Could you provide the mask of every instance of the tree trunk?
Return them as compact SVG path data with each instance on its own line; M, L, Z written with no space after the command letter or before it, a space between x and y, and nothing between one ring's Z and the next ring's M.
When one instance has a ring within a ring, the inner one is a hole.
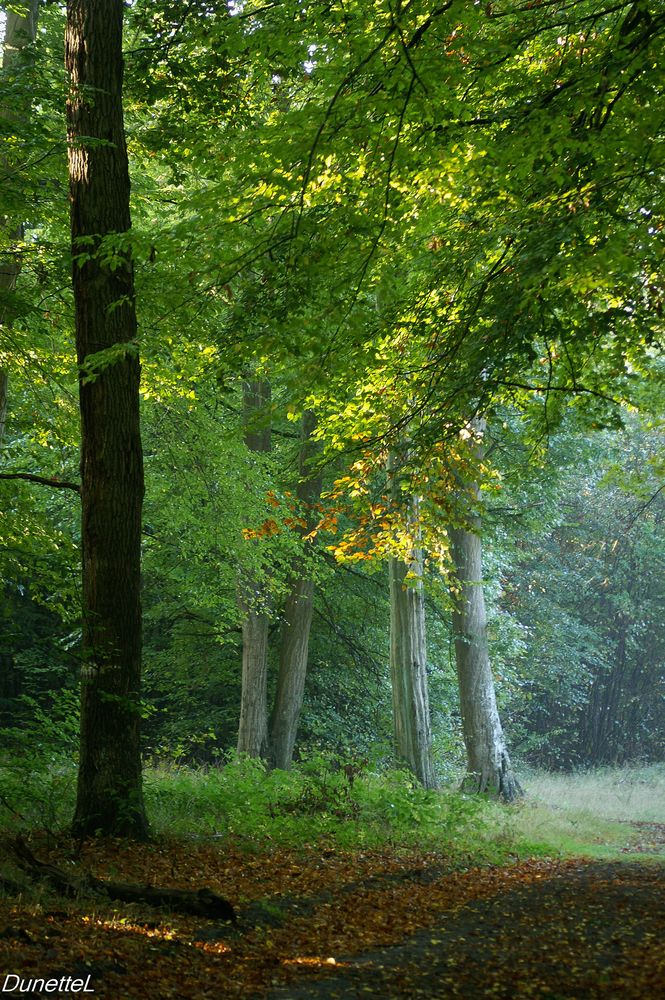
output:
M422 579L422 550L414 549L410 565L391 557L389 564L390 598L390 655L392 690L394 742L397 756L406 763L425 788L435 788L437 784L431 761L431 732L426 664L426 640L424 599ZM417 577L416 583L409 583L406 579L409 572Z
M36 36L36 30L39 0L23 0L20 10L6 9L5 17L6 21L3 42L3 57L2 62L3 68L8 68L12 60L26 44L33 42Z
M423 553L417 542L420 536L418 498L410 499L408 518L415 542L408 563L393 557L389 561L390 615L390 660L392 693L394 745L396 756L403 760L426 788L435 788L437 784L431 760L431 730L426 662L426 633L423 582ZM394 498L399 495L398 484L399 471L395 455L390 455L388 463L388 472Z
M267 689L267 662L269 617L262 612L251 608L247 602L258 597L258 592L250 596L246 590L240 600L245 614L242 629L243 652L242 661L241 701L237 751L253 757L267 758L268 752Z
M284 622L281 634L280 661L276 692L270 727L272 764L278 768L287 769L291 766L299 719L303 701L308 659L309 638L313 613L314 584L308 572L307 561L303 556L293 568L291 588L284 609ZM303 533L312 529L311 507L321 495L322 475L314 469L318 448L312 437L316 424L315 416L310 410L303 414L301 426L301 443L299 455L299 479L296 494L302 506L306 524Z
M467 754L467 774L463 783L464 791L487 793L510 802L522 794L522 789L513 773L504 738L497 707L487 639L486 613L482 583L482 555L480 534L464 529L454 529L449 532L460 589L453 615L453 626L464 740Z
M130 229L130 186L122 113L122 0L68 0L65 53L71 88L67 105L74 297L77 353L80 374L83 595L83 654L81 704L81 753L73 831L79 838L96 832L142 838L148 833L142 794L139 734L141 649L140 564L141 520L144 485L139 410L140 367L135 344L136 330L133 267L129 250L121 238ZM101 351L110 351L104 358L94 358Z
M2 50L2 71L9 70L24 46L35 40L38 10L38 0L29 0L21 14L10 9L4 14L6 19ZM19 257L10 253L0 257L0 328L6 324L6 311L1 300L14 289L20 268ZM8 397L8 372L0 368L0 444L4 437ZM10 243L23 239L23 227L21 223L13 223L5 218L1 220L3 227L10 235ZM18 119L16 109L0 105L0 118L9 121Z
M237 750L250 756L266 758L268 754L267 665L268 637L270 618L266 608L266 592L259 582L249 577L239 582L238 599L243 615L242 635L243 647L240 714ZM271 448L271 435L269 413L271 394L270 383L266 380L254 380L243 383L243 410L245 430L245 443L250 452L267 453Z

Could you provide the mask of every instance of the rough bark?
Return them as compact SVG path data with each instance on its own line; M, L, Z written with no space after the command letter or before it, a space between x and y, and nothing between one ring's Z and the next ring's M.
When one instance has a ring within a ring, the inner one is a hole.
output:
M70 83L67 111L76 344L80 375L82 550L83 566L83 656L81 698L81 752L73 830L78 837L100 832L143 839L148 831L142 796L139 721L141 653L140 557L143 469L139 411L140 366L137 354L133 267L130 254L121 238L130 229L129 178L122 112L122 0L68 0L65 54ZM95 365L95 354L113 348L100 365Z
M486 613L482 583L482 552L480 535L473 531L459 528L450 531L452 553L460 588L453 615L456 661L464 739L467 757L467 773L463 783L464 791L489 794L510 802L523 793L512 769L498 712L488 647ZM473 527L480 528L477 521Z
M389 564L390 598L390 655L392 690L394 742L397 756L407 764L425 788L435 788L437 784L431 761L431 732L426 664L426 640L424 598L422 580L422 550L414 549L410 565L392 557ZM409 572L416 577L415 583L406 579Z
M437 784L431 760L431 729L427 674L426 632L423 581L423 553L419 545L419 503L416 496L409 501L408 521L415 543L407 562L394 557L389 560L390 615L390 660L392 695L394 744L396 756L405 762L425 788L435 788ZM389 457L388 470L393 496L399 496L399 459L393 454Z
M245 616L242 627L243 648L240 717L237 747L238 752L245 753L252 757L266 758L268 751L267 674L267 662L269 617L260 611L252 609L246 602L243 607ZM252 596L245 593L241 602L251 600Z
M291 766L304 693L308 660L309 641L314 603L314 583L308 571L307 560L302 556L293 567L291 587L284 607L284 622L281 633L279 673L270 727L271 761L275 767L285 769ZM318 448L312 437L316 424L315 416L310 410L303 414L301 426L301 443L299 455L299 479L296 494L303 509L305 524L303 533L312 529L311 508L321 494L322 476L315 466Z
M242 636L243 647L240 715L237 750L253 757L267 758L268 753L267 666L268 638L270 616L267 611L265 590L257 580L248 577L238 582L238 602L243 613ZM250 380L243 384L243 407L245 444L251 452L266 453L271 450L271 435L269 413L271 394L270 383L266 380Z

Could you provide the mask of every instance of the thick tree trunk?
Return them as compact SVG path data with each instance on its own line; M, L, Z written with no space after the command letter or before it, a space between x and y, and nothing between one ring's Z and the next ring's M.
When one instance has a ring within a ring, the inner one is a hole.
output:
M313 581L307 578L296 578L293 583L284 607L284 619L281 636L279 672L270 728L271 763L277 768L289 769L292 762L298 723L303 702L308 658L309 636L312 622L314 586Z
M240 581L238 587L238 600L243 613L242 638L243 645L240 716L237 751L255 757L267 758L268 753L267 666L268 638L270 618L266 608L267 597L264 589L258 581L247 578ZM254 380L243 383L243 409L245 432L245 443L249 450L258 453L268 453L271 448L271 436L269 410L271 397L270 383L266 380Z
M437 784L431 760L431 731L426 664L426 638L424 600L422 577L422 550L415 549L409 566L397 558L391 558L389 565L390 597L390 656L392 691L394 741L397 756L406 763L425 788L435 788ZM406 579L409 573L416 578L414 582Z
M390 660L392 693L394 745L396 756L403 760L426 788L435 788L437 784L431 760L431 729L426 662L426 632L423 584L423 551L417 544L420 535L418 498L411 498L408 518L415 543L408 563L396 558L389 559L390 617ZM395 455L390 455L388 469L393 495L398 496L399 467Z
M3 51L2 65L4 69L10 65L12 60L26 44L35 41L39 0L24 0L20 5L20 9L14 10L10 8L5 11L5 31L2 45Z
M482 555L480 534L464 529L450 530L453 557L460 586L453 617L456 659L464 740L467 754L467 773L463 785L465 791L490 794L511 802L523 792L512 771L498 712L488 650L486 613L482 583Z
M279 672L270 728L272 762L276 768L287 769L291 766L299 719L303 701L308 660L309 638L313 613L314 595L314 584L308 571L304 556L293 568L291 588L285 604L281 639ZM296 494L302 506L306 524L304 532L312 529L311 508L321 495L322 476L314 466L319 448L312 438L316 423L314 414L307 410L303 415L301 426L301 444L299 456L299 481Z
M73 832L80 837L97 832L142 838L148 833L142 794L139 734L141 650L140 564L141 518L144 487L139 411L140 366L136 350L136 321L132 258L121 237L130 229L128 165L122 114L122 0L68 0L65 50L71 89L67 106L73 268L77 353L80 372L82 543L83 569L83 655L81 705L81 754ZM101 351L109 351L105 358L94 358Z
M241 602L245 616L242 627L243 654L242 660L241 702L237 750L252 757L266 758L268 754L267 672L267 662L269 619L268 615L249 607L249 601L258 598L258 593L250 596L245 589Z

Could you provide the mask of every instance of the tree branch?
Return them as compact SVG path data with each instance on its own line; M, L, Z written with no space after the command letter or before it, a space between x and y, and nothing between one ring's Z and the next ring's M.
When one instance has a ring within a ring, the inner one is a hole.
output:
M0 473L0 479L13 480L19 479L58 489L68 489L80 495L80 486L79 484L54 478L45 477L25 472L18 472L16 473Z

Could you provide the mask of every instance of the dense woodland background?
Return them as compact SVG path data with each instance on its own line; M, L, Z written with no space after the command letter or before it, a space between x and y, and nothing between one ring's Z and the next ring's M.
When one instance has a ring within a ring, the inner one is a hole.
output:
M395 762L391 685L389 565L409 567L404 592L424 594L433 771L438 781L456 781L466 765L455 664L454 610L460 593L450 549L454 531L482 538L488 643L499 711L513 760L554 770L661 760L665 743L665 496L663 490L663 9L654 2L413 3L211 4L198 0L138 0L124 7L124 111L132 189L132 228L75 245L74 276L91 260L111 275L133 264L139 334L77 366L71 276L63 49L66 14L60 3L39 3L34 40L24 37L3 66L1 112L0 479L0 716L4 749L76 755L82 607L78 381L100 385L119 360L140 355L145 494L142 521L143 677L141 707L144 760L221 764L238 748L243 663L255 624L267 643L267 704L272 707L295 579L312 588L313 613L295 759L320 751L380 769Z

